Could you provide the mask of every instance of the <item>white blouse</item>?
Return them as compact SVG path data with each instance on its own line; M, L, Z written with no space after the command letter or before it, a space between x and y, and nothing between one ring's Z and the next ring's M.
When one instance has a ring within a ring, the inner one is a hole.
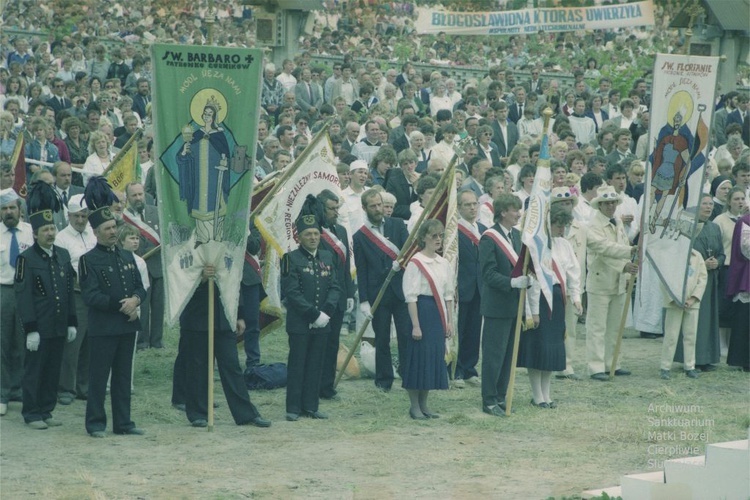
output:
M453 277L453 272L447 260L441 256L438 255L433 258L427 257L420 252L417 257L431 272L436 282L435 285L442 294L444 301L453 301L455 285ZM419 295L433 296L433 293L427 280L414 262L410 261L405 269L403 277L403 290L406 303L416 303Z
M565 291L567 296L566 300L573 302L580 302L581 288L581 271L578 259L575 254L572 245L563 237L554 237L552 240L552 256L561 274L565 280ZM537 279L535 281L529 293L529 304L531 308L532 314L539 315L541 288ZM552 275L554 284L559 284L556 273Z

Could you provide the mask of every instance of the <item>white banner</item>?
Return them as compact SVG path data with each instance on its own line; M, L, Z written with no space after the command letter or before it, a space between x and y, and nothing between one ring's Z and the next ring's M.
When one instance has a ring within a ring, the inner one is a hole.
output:
M286 168L295 168L294 172L279 189L257 217L255 222L267 245L263 274L264 288L268 296L268 305L272 311L281 311L279 263L284 254L297 248L296 231L294 225L308 194L317 195L325 189L331 190L335 195L340 196L340 186L333 151L327 133L319 133L298 160L301 164L294 163Z
M681 304L686 300L685 289L690 252L697 223L697 212L704 186L704 175L710 125L712 116L719 58L676 55L657 54L655 63L647 165L644 188L642 242L645 256L651 263L673 300Z
M426 34L444 32L450 35L492 35L535 34L540 31L549 32L559 32L618 28L636 26L654 26L654 8L652 0L642 2L614 5L588 7L546 8L528 9L513 11L481 12L456 12L423 8L416 9L418 16L415 26L419 34Z

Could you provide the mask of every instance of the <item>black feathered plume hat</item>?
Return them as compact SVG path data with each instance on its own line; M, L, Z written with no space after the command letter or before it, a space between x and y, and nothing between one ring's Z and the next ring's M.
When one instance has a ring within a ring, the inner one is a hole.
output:
M61 201L53 187L49 184L39 181L32 186L27 198L27 204L30 215L29 220L33 230L35 231L44 226L49 225L54 225L54 219L53 214L61 209Z
M307 229L314 228L320 231L324 220L321 204L313 194L309 194L306 198L296 222L297 234L300 234Z
M112 190L105 177L99 176L95 176L89 180L84 192L84 199L90 211L88 220L91 226L95 229L103 223L115 219L110 207L119 200Z

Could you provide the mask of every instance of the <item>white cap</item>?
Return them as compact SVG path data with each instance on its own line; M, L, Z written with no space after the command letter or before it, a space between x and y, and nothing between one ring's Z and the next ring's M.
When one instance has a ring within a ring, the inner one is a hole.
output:
M20 197L13 188L8 188L0 191L0 206L4 206L14 202L20 198Z
M367 162L363 160L354 160L350 165L350 171L353 171L359 169L363 169L367 170L369 168Z
M67 207L69 213L77 213L87 209L87 206L83 194L78 194L73 196L69 199Z

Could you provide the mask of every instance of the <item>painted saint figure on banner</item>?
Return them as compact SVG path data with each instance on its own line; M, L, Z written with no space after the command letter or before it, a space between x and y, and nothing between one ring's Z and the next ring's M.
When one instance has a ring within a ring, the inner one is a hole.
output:
M670 99L667 124L660 130L655 147L649 159L651 166L651 213L649 217L648 226L651 233L655 233L657 224L666 227L673 218L675 208L684 209L687 198L687 178L703 164L701 149L697 149L693 133L688 126L694 107L693 97L687 91L679 91ZM665 204L669 195L673 196L669 214L663 214ZM699 132L703 117L699 117ZM698 106L700 112L702 106Z

